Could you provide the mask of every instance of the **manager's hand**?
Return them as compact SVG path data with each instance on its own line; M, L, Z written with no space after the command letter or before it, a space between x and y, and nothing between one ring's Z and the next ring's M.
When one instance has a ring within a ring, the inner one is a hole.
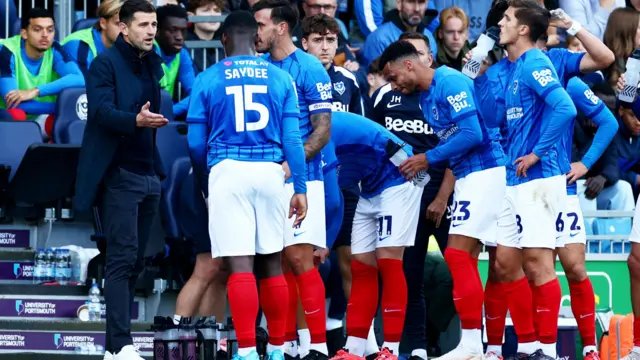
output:
M150 102L146 102L142 107L139 113L136 118L136 127L142 127L157 128L165 126L169 122L163 115L154 113L149 110L150 106Z

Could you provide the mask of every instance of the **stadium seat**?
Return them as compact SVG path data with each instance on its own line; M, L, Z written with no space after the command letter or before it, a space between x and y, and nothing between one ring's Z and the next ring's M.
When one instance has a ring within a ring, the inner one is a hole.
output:
M188 176L191 165L190 157L183 157L177 159L173 164L171 169L163 183L163 190L160 205L160 210L163 221L163 225L167 238L176 239L183 237L177 220L180 198L180 189L184 180Z
M42 137L39 125L34 122L0 121L0 144L2 144L2 151L0 151L0 164L11 166L11 172L9 178L9 183L12 180L29 146L35 143L42 143Z
M161 93L161 99L160 114L164 115L169 121L173 121L174 120L173 111L173 100L170 94L164 90L162 90Z
M158 129L156 137L156 144L164 166L165 172L168 176L172 169L174 163L178 158L189 157L189 154L187 140L187 124L180 122L171 122L165 126Z
M86 18L88 19L83 19L77 20L74 24L72 28L72 32L74 32L92 27L98 20L97 18Z
M87 113L88 109L86 92L86 88L68 88L60 92L57 98L56 105L56 118L53 124L53 129L52 138L55 143L69 143L63 138L69 125L74 122L81 121L83 122L87 120Z
M0 19L2 19L2 26L0 26L0 38L5 38L9 37L13 29L9 26L8 28L6 25L7 24L11 25L16 21L17 17L17 10L14 1L10 1L6 3L8 4L8 8L6 8L4 3L0 4ZM8 14L8 22L6 23L5 22L7 19L7 12Z
M628 236L631 232L632 223L631 218L599 218L595 220L593 230L595 235L623 235ZM624 242L620 240L602 240L601 249L603 253L611 253L620 254L624 253Z
M596 254L602 253L601 252L601 247L600 249L601 243L601 241L599 240L588 240L587 243L587 253Z
M86 125L86 121L74 121L69 124L65 130L62 135L62 143L67 144L81 145Z

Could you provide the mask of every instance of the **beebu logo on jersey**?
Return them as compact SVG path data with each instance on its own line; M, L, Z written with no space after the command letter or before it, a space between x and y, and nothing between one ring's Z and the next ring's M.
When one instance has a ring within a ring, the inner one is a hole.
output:
M463 109L471 107L467 100L468 96L467 91L463 91L458 94L454 96L447 96L447 100L451 105L456 113L460 112Z
M534 71L532 74L534 78L534 79L538 81L542 87L544 87L548 84L554 82L555 80L551 71L551 69L545 69L538 71Z
M327 100L332 98L332 87L331 83L316 83L316 88L319 93L322 100Z
M58 333L54 334L53 342L56 346L56 349L74 349L79 346L86 346L95 344L95 338L90 336L79 336L75 335L69 336L64 336Z
M588 89L586 90L585 90L584 94L588 100L589 100L595 105L597 105L599 102L599 98L594 94L592 90Z
M349 104L342 104L342 103L338 101L334 101L332 104L334 113L335 112L349 112Z
M385 126L388 130L392 131L401 132L405 132L409 134L418 134L423 133L429 135L434 133L433 129L424 121L420 119L409 120L395 119L391 118L393 117L385 116Z
M18 315L56 315L56 304L49 302L27 301L19 300L15 300L15 308Z

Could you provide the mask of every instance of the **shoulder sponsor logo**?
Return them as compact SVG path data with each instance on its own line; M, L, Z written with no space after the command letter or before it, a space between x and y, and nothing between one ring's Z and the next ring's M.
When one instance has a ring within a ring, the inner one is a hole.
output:
M332 99L331 89L332 89L331 83L316 83L316 88L322 100Z
M88 103L86 94L82 94L77 99L75 108L77 117L81 120L87 120L88 114Z
M599 98L594 94L592 90L588 89L584 91L584 93L585 97L589 100L595 105L597 105L599 102Z
M534 79L538 81L542 87L546 87L546 85L555 81L555 79L551 70L552 69L544 69L542 70L533 72L532 75Z
M340 81L333 84L333 89L341 95L342 95L345 93L346 89L344 82Z
M459 93L460 94L447 96L447 100L453 108L456 113L460 112L463 109L471 107L467 100L468 99L468 95L466 91L463 91Z

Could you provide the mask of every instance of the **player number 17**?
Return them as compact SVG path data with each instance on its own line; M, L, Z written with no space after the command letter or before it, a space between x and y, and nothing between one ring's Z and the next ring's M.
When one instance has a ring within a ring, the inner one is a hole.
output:
M236 132L253 131L263 130L267 125L270 117L268 108L263 104L254 101L253 94L267 94L268 90L266 85L240 85L225 87L226 95L232 95L234 99L234 108L236 123ZM257 111L260 119L256 122L245 122L245 111Z

